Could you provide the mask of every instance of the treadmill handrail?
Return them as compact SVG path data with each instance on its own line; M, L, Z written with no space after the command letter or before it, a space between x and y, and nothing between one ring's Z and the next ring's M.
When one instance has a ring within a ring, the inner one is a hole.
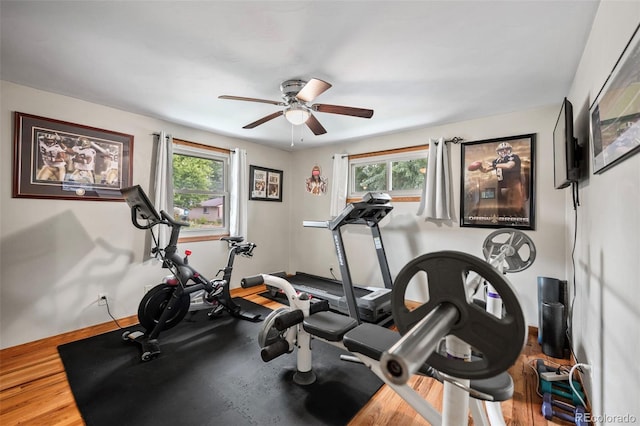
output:
M306 227L324 228L328 228L329 226L329 222L327 221L318 221L307 220L303 221L303 226Z

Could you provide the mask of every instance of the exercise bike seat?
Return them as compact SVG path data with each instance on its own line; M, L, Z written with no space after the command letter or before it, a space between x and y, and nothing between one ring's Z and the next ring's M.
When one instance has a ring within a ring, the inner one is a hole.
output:
M303 322L303 328L310 334L332 342L338 342L342 340L344 336L348 331L357 327L358 323L354 318L328 311L322 311L306 317Z
M244 239L244 237L240 236L228 236L226 237L221 237L220 239L223 241L231 242L235 242L238 243L243 241Z
M343 342L344 346L352 353L359 353L375 360L379 361L383 352L387 350L401 338L401 335L396 331L368 323L363 323L349 331L344 335ZM470 381L470 388L488 395L492 395L493 401L505 401L512 397L514 390L513 378L506 371L487 379L478 379ZM419 370L418 374L436 378L435 371L431 366L424 363Z

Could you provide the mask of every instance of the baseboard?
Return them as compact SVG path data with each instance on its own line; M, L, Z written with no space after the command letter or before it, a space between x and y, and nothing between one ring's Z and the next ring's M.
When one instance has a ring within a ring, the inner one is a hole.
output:
M40 339L0 350L0 359L5 359L27 353L31 352L36 348L41 348L47 346L51 346L56 347L63 344L90 337L117 329L118 327L113 320L110 321L76 330ZM138 323L137 315L117 319L121 327L127 327Z
M47 337L37 340L6 348L0 350L0 359L5 359L32 351L36 348L41 348L45 346L51 346L56 347L63 344L115 330L119 327L114 320L60 334ZM139 323L137 315L130 316L117 319L118 324L123 328ZM238 288L231 289L231 297L241 297L251 292L257 291L260 287L249 289Z

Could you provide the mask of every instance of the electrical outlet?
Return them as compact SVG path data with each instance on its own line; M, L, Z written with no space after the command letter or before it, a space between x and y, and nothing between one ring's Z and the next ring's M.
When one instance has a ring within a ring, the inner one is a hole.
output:
M99 293L98 296L98 306L105 306L107 303L107 294L105 293Z

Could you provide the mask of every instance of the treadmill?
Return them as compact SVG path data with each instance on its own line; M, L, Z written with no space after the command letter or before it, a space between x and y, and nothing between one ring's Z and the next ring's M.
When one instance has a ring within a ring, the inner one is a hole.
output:
M304 292L316 298L328 301L330 309L351 316L360 323L363 321L375 323L385 322L391 315L391 289L393 284L378 224L394 207L390 204L391 198L388 194L371 192L364 195L362 201L348 204L338 216L329 221L303 221L304 227L327 228L332 232L337 257L341 273L342 281L335 280L298 272L296 275L285 277L297 291ZM346 225L365 225L370 228L382 276L384 287L366 287L353 284L344 247L341 229Z

